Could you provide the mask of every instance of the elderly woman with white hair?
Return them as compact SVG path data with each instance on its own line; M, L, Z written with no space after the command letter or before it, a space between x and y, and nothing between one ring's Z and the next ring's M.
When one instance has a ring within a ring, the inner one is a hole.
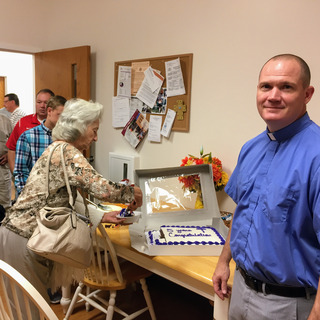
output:
M32 169L26 184L15 204L8 211L0 229L0 258L8 263L25 276L48 301L46 289L50 287L54 288L66 284L64 280L70 281L76 270L61 265L38 255L29 250L26 245L37 225L36 217L40 209L46 205L50 207L62 207L69 206L69 197L65 182L60 156L60 147L55 149L51 158L49 174L49 195L46 200L46 173L45 169L50 150L60 144L66 144L63 153L69 181L75 199L77 188L102 201L127 203L133 211L142 205L142 193L140 188L114 183L103 178L89 163L82 152L90 147L91 143L96 140L103 108L101 104L78 99L68 101L52 133L54 142L47 148ZM123 219L116 218L117 212L110 212L103 215L102 222L117 223L122 223Z

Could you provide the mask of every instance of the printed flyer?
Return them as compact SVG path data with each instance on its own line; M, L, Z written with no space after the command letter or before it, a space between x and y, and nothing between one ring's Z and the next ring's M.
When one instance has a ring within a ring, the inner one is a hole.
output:
M149 128L149 123L140 111L137 109L132 116L122 131L122 135L126 138L131 145L132 147L136 148L142 140L143 140L147 133Z

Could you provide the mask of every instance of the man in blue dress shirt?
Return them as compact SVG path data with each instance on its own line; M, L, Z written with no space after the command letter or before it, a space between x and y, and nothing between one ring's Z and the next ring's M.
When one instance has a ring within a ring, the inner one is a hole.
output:
M306 107L314 92L314 88L310 84L310 71L308 65L299 57L288 54L276 56L267 61L260 71L256 97L258 112L267 125L266 130L243 146L239 156L237 165L225 189L226 193L234 200L237 205L229 234L213 277L214 290L221 299L229 296L231 289L226 285L230 274L229 263L232 257L237 265L232 292L228 319L260 320L265 319L320 319L320 298L317 294L320 270L320 128L309 118Z

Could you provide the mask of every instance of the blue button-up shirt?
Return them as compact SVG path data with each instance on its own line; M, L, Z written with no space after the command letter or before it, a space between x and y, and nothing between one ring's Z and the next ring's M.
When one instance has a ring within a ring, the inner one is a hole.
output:
M287 127L273 133L264 132L245 144L240 153L237 165L225 189L237 205L233 220L230 243L233 258L239 266L246 270L251 275L265 282L297 286L311 286L317 289L320 272L320 127L312 122L307 114Z
M44 125L45 119L41 124L33 128L22 133L17 142L15 162L14 172L13 172L16 189L19 195L26 183L28 177L32 168L47 147L52 143L51 130Z

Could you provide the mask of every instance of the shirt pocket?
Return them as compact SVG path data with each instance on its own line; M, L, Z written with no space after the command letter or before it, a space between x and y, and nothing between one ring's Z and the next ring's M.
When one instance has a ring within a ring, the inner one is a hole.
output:
M289 188L285 188L281 186L273 185L269 185L266 191L264 198L262 202L262 210L264 214L271 222L276 223L282 223L287 221L291 208L293 208L297 201L298 193L297 191Z

